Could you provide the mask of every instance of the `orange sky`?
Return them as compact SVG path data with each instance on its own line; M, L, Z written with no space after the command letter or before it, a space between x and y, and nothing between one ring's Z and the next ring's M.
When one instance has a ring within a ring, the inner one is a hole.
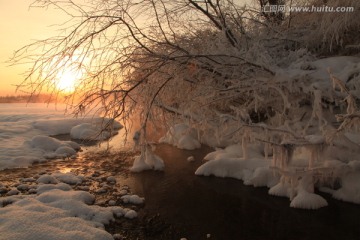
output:
M64 21L65 17L61 12L54 10L37 9L33 8L29 10L29 6L34 0L0 0L0 96L9 94L10 95L15 94L15 87L12 85L21 83L22 79L21 74L26 70L25 66L8 67L8 63L5 62L12 56L14 51L36 39L42 39L50 36L56 34L56 27L50 26L56 23L60 23Z
M30 4L35 0L0 0L0 96L7 95L14 95L16 88L14 85L21 83L23 79L23 74L26 70L26 66L15 66L9 67L7 62L14 52L14 51L36 40L44 39L53 36L57 34L56 30L59 29L53 24L59 24L65 22L68 17L60 11L52 9L33 8L29 9ZM253 0L246 0L246 2L251 2ZM237 0L241 2L245 2L244 0ZM21 95L21 92L16 93Z

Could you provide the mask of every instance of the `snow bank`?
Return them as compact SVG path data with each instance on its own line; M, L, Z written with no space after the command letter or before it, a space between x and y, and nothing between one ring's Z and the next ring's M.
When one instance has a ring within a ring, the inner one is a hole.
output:
M295 208L312 209L316 209L322 207L327 206L327 202L321 196L314 194L313 185L313 180L312 176L302 176L297 186L291 186L289 182L284 176L280 179L280 174L271 167L271 160L265 159L262 155L259 145L253 144L249 145L248 148L247 158L244 160L242 146L237 144L238 145L232 145L224 149L219 149L206 155L205 159L209 161L205 163L196 170L195 174L198 175L208 176L213 175L217 177L229 177L241 180L243 181L245 185L252 185L256 187L270 187L269 194L277 196L287 197L292 200L290 206ZM321 141L320 138L315 137L311 139L317 141Z
M200 142L198 141L196 129L192 128L185 124L176 124L175 126L171 127L167 133L166 132L165 136L160 139L159 142L163 143L167 143L172 145L175 146L180 149L193 150L197 148L200 148L201 146Z
M261 150L259 146L253 144L248 147L248 158L244 159L241 145L230 145L224 149L219 149L206 155L204 159L208 161L202 165L196 170L195 174L204 176L229 177L241 180L247 185L252 185L256 187L264 186L269 187L269 194L275 196L286 197L291 200L290 207L306 209L317 209L328 205L327 201L319 195L314 193L314 178L323 183L325 179L331 177L334 181L339 177L341 186L338 190L324 188L320 189L332 194L334 198L345 201L360 204L360 161L351 161L347 163L332 159L316 163L316 167L312 169L307 169L307 163L310 158L310 154L304 154L304 151L299 151L295 153L291 161L291 165L282 170L271 166L271 161L264 158L261 154ZM316 144L321 143L325 140L320 136L311 135L307 137L307 140Z
M257 187L264 186L270 187L274 185L278 182L279 177L270 170L270 160L266 160L261 156L260 149L255 145L250 148L248 159L244 159L243 156L241 145L232 145L224 149L220 149L205 156L205 160L210 160L198 168L194 174L199 175L208 176L213 175L217 177L229 177L245 181L244 184L253 185Z

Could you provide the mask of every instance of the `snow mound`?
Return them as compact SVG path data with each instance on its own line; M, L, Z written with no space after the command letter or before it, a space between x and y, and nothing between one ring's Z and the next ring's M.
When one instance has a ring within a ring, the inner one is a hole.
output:
M194 162L195 161L195 157L193 156L189 156L187 159L188 162Z
M45 174L41 176L36 180L37 183L50 184L57 184L59 181L53 176L46 174Z
M145 200L146 199L142 198L137 195L125 195L121 197L121 199L124 203L137 204L143 204Z
M242 158L243 156L243 152L242 145L240 144L234 144L228 146L224 149L217 149L216 151L208 153L204 158L204 159L209 161L214 160L228 158ZM249 158L260 158L264 156L262 156L260 146L256 144L251 144L253 145L248 146L248 152Z
M29 143L32 148L38 149L43 152L43 157L50 159L51 158L58 158L74 156L80 148L80 147L77 143L68 141L61 141L54 138L42 135L38 135L38 136L33 137Z
M164 163L162 159L160 157L153 153L150 146L146 146L143 150L141 154L141 155L135 157L133 165L130 169L130 171L135 172L140 172L146 170L154 169L155 170L163 170L164 168Z
M291 201L290 206L291 207L295 208L308 209L316 209L327 206L328 204L326 200L322 197L319 195L313 193L305 192L307 191L303 191L299 193L298 193L296 197Z
M47 239L60 240L64 239L73 240L84 240L88 239L109 240L113 239L111 235L105 231L95 227L92 223L82 219L69 216L66 211L60 209L45 205L33 199L26 199L1 209L0 210L0 218L2 223L0 229L3 238L9 240L27 239L28 240L49 240Z
M284 182L279 182L279 183L269 189L268 193L271 195L281 197L286 197L290 198L290 188L289 184L283 183Z
M55 154L58 156L62 156L69 157L77 154L76 150L70 147L66 146L63 146L56 149Z
M119 129L123 127L119 122L115 121L112 120L108 118L98 117L93 117L89 118L63 118L38 120L33 123L34 128L41 130L47 133L50 135L69 134L70 133L72 128L78 125L85 123L96 126L106 125L110 123L113 124L113 128L115 129Z
M87 192L83 191L65 191L58 189L52 189L41 194L36 198L37 200L43 203L51 203L59 201L69 200L78 201L82 202L86 204L93 204L95 200L95 196Z
M313 175L310 173L303 175L302 177L297 188L297 195L292 200L290 204L290 207L305 209L316 209L327 206L328 204L326 200L322 197L320 195L314 194L314 188Z
M94 196L89 193L81 191L64 191L57 189L44 189L49 185L43 185L38 188L41 193L37 196L9 197L1 200L7 204L5 207L0 208L0 229L2 238L12 240L22 239L37 240L59 239L82 240L92 239L97 240L109 240L114 238L109 233L104 230L104 224L108 224L113 218L116 212L119 212L120 208L105 208L88 204L93 204ZM136 217L136 212L132 211L128 210L129 218ZM122 208L121 212L126 212ZM64 186L64 184L57 184Z
M243 159L243 153L242 146L238 144L228 146L224 149L219 149L206 155L204 159L209 160L198 168L194 174L199 175L208 176L213 175L219 177L229 177L241 180L243 180L245 185L264 186L273 186L278 180L277 176L272 175L272 173L269 169L270 161L264 159L260 152L259 146L255 144L248 147L248 155L247 159Z
M279 175L277 174L272 170L268 167L258 167L260 168L256 168L250 180L251 184L255 187L268 187L270 188L276 185L279 181Z
M255 158L253 159L247 159L245 160L241 158L226 158L222 159L218 159L207 162L199 167L194 174L199 175L208 176L213 175L217 177L229 177L241 180L245 183L252 184L251 179L259 181L255 183L260 185L260 178L262 178L261 174L258 170L256 176L254 176L254 173L257 168L269 167L269 161L267 160ZM267 179L267 175L263 178Z
M136 211L128 209L127 210L124 216L124 217L130 219L136 218L138 216Z
M201 145L197 137L197 133L195 129L188 126L189 125L183 124L176 124L175 126L171 127L167 133L160 139L160 143L167 143L172 145L180 149L193 150L201 147Z
M110 130L107 126L106 131L103 127L107 125L103 123L82 123L71 128L70 133L71 138L75 139L88 140L105 140L117 134L117 130L123 127L121 124L116 121L114 121L111 129Z
M79 176L74 175L76 174L70 173L53 173L52 176L56 178L58 181L72 185L74 185L82 183L83 179L83 177Z
M32 138L30 143L33 148L38 148L47 151L56 151L62 144L62 142L56 139L51 137L45 136L39 135L41 136L36 136Z
M64 191L68 191L72 190L72 187L70 185L63 183L59 183L57 184L48 184L38 185L36 191L37 194L41 194L48 191L55 189L58 189Z

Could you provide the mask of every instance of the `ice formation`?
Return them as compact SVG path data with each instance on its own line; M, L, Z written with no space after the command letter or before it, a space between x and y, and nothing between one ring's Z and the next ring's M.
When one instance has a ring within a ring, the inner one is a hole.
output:
M140 172L146 170L154 169L155 170L163 170L164 166L164 164L163 160L152 151L151 146L146 145L142 147L141 155L135 157L134 160L133 165L130 169L130 171L135 172Z

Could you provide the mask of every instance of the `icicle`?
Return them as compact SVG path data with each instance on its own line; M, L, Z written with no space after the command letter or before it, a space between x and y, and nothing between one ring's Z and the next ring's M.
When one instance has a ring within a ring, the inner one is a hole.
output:
M243 154L243 158L246 159L248 158L247 145L247 140L245 135L243 135L242 142L242 148Z
M349 94L345 99L348 105L347 108L347 114L352 114L356 112L356 102L353 96Z
M242 145L243 157L244 159L248 159L248 148L247 150L249 139L249 131L247 128L244 132L243 136L242 137Z
M291 182L290 194L289 195L290 201L292 201L294 197L295 197L297 192L296 193L296 189L298 184L298 178L295 174L295 176L291 176L290 182Z
M310 157L308 168L311 169L313 169L314 164L315 160L315 156L314 149L311 148L311 152Z
M265 143L264 148L264 152L265 158L267 161L269 153L269 147L270 149L269 143ZM266 128L265 133L265 138L268 139L269 139L268 135L268 131Z
M265 160L269 159L268 158L269 152L268 154L269 149L269 145L270 144L266 143L265 142L264 149Z
M280 151L280 167L283 171L285 168L285 156L286 158L285 150L284 146L281 146Z
M278 166L277 165L277 158L278 156L277 151L277 147L275 146L273 146L273 156L271 165L274 167Z

